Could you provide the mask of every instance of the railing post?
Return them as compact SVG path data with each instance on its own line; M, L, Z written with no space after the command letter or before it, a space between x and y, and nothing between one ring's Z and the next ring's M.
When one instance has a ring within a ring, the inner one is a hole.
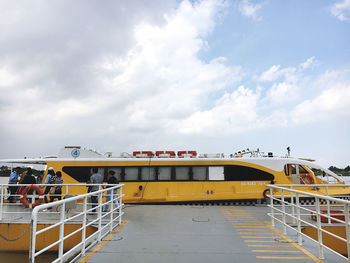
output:
M274 209L273 204L274 206L273 197L272 187L270 185L269 189L270 187L270 201L271 217L271 226L275 227L274 213Z
M320 201L318 197L315 197L316 209L317 227L318 240L319 248L319 257L320 259L324 259L323 246L322 233L321 228L322 230L321 220L320 203Z
M63 203L61 207L60 216L60 222L59 237L60 242L59 243L59 252L58 250L59 256L59 261L62 262L63 262L64 243L64 229L65 211L65 203Z
M301 245L302 245L302 240L301 227L301 223L300 219L301 221L300 208L299 195L300 194L296 193L296 205L297 221L297 232L298 244Z
M348 204L344 204L344 213L345 221L346 235L347 251L348 258L348 262L350 262L350 242L349 244L350 239L350 235L349 222L350 222L349 217L349 206Z
M86 196L84 197L83 206L83 219L82 228L83 226L82 233L82 248L81 252L83 256L85 255L86 241L86 228L87 212L87 203L88 197Z
M284 189L281 189L281 194L282 210L282 214L283 230L283 234L285 234L286 236L287 232L286 219L285 202L284 193Z
M118 199L119 203L119 225L121 225L122 221L122 186L120 186L119 189L120 189L119 194L120 194L119 197L119 201Z
M98 242L101 242L102 238L102 230L101 232L102 226L102 219L101 217L102 213L101 209L102 211L102 192L99 192L98 195L98 220L99 218L98 225ZM99 186L99 189L101 189L101 186Z
M292 191L291 190L290 193L291 202L290 200L291 207L292 221L293 224L295 224L295 211L294 202L293 198L294 200L294 195ZM289 188L292 190L292 186Z
M111 202L109 209L110 215L109 214L110 222L110 233L112 233L113 229L113 219L114 203L114 189L112 190L110 190L111 198L110 200ZM107 193L108 195L108 192Z
M0 208L0 221L2 220L3 208L4 191L4 185L1 185L1 193Z
M30 245L28 262L31 263L35 263L35 255L36 241L36 237L37 219L37 214L35 210L32 214L31 223L30 241Z
M327 214L330 218L330 202L327 198L326 202L327 202ZM326 188L326 195L328 198L329 193L328 192L329 189L327 185ZM332 223L331 222L331 220L329 217L328 219L328 224Z

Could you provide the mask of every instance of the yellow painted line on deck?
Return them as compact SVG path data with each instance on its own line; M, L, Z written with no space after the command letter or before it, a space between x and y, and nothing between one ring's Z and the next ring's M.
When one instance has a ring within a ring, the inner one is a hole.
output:
M274 239L274 241L268 240L244 240L244 242L251 242L252 243L259 242L274 243L279 243L279 241L275 241Z
M271 232L265 232L261 233L253 232L239 232L239 234L244 235L275 235L275 233Z
M258 225L234 225L231 227L238 228L247 227L261 229L266 229L266 227L261 225L257 226Z
M302 251L298 250L252 250L252 252L265 253L303 253Z
M254 219L250 220L227 220L230 222L242 222L255 223L259 223L261 222L255 219L253 220Z
M246 226L250 227L255 226L265 226L263 225L259 225L253 224L255 225L240 224L234 223L236 224L232 224L232 226L243 227L241 226Z
M282 248L289 247L295 247L292 245L259 245L253 244L255 245L249 245L249 244L246 246L251 247L284 247Z
M287 257L271 256L256 256L256 258L261 259L309 259L309 257Z
M274 228L266 223L265 223L267 227L268 227L276 233L280 235L282 237L288 241L294 246L303 252L307 255L313 260L318 263L322 263L323 261L316 257L308 251L298 244L296 243L292 240L286 236L284 235Z
M120 226L112 233L101 243L96 247L95 247L93 251L92 251L82 259L79 263L84 263L94 254L100 249L116 234L128 223L128 220L125 220L123 224Z
M279 236L239 236L242 238L279 238Z
M240 228L238 229L234 229L237 231L266 231L269 229L265 228L259 228L255 229L249 228Z

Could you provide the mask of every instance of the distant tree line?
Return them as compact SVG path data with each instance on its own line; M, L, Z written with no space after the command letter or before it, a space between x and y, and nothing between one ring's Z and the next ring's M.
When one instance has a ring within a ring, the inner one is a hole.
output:
M344 176L350 176L350 165L346 166L344 169L338 168L334 166L330 166L328 169L332 171L337 174L340 174Z
M1 166L0 169L0 177L9 177L11 172L11 167L5 166ZM32 167L33 175L36 176L40 175L42 176L44 171L42 170L37 170L33 168ZM22 167L20 173L23 173L27 168L28 167ZM13 168L16 167L15 165Z

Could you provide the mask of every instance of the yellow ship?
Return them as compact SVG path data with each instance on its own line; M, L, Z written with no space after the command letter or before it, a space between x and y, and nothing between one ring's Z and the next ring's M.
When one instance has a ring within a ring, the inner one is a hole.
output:
M78 184L87 183L91 175L91 168L97 167L99 173L106 178L108 171L113 170L119 183L123 184L124 203L170 203L203 202L227 202L241 200L256 200L265 198L268 194L268 184L291 185L299 185L298 189L320 194L326 194L336 196L350 194L350 190L339 176L308 159L300 159L288 157L276 157L271 153L265 155L258 150L254 151L247 150L226 157L222 154L199 154L195 151L159 151L155 152L147 151L138 151L131 154L124 153L120 154L107 153L103 155L95 151L77 146L65 146L59 153L57 157L34 159L12 160L1 160L8 162L43 164L47 167L53 167L55 171L61 171L64 184ZM87 186L76 187L76 194L87 193ZM315 184L332 186L327 189L323 187L316 187Z

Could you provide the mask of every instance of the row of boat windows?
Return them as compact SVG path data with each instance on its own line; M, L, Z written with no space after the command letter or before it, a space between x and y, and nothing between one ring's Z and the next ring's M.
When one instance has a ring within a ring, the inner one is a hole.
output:
M118 182L133 181L200 181L215 180L238 181L271 181L275 178L272 174L256 169L249 167L233 165L229 166L219 166L221 167L213 166L212 167L206 166L174 166L142 167L97 167L100 174L104 176L104 181L107 181L107 175L110 170L114 171ZM79 182L87 182L91 175L92 167L63 167L62 171L69 175Z

